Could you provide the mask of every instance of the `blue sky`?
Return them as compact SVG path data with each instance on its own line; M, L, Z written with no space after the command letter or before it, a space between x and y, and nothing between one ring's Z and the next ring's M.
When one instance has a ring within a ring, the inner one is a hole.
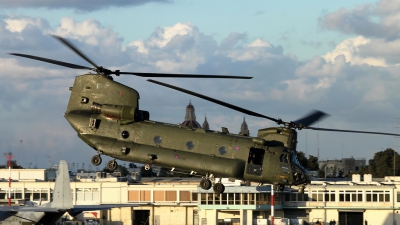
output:
M399 14L400 2L391 0L371 1L308 1L300 2L278 1L182 1L178 0L136 1L121 0L117 2L88 0L84 4L77 0L65 2L61 1L33 0L28 2L17 0L0 0L0 114L3 124L1 128L0 147L4 152L12 150L25 164L32 160L40 166L47 166L49 158L55 161L62 159L88 164L94 151L81 142L63 117L69 94L68 87L72 85L74 77L87 71L72 70L25 59L17 59L5 53L16 52L41 56L83 65L88 64L48 35L55 34L69 39L97 63L111 69L120 69L125 71L246 75L255 77L249 81L226 81L161 79L161 81L187 88L269 116L286 120L295 120L313 109L319 109L332 115L317 126L339 129L372 130L382 132L397 132L393 127L400 110L398 89L400 82L398 73L400 38ZM117 80L138 90L141 96L141 108L150 111L152 120L174 123L182 122L187 104L191 100L196 109L198 121L202 124L205 113L212 129L218 130L223 126L237 133L244 115L208 102L151 84L139 77L122 77ZM321 160L353 156L371 159L376 151L395 146L395 138L373 135L359 135L309 131L299 131L298 149L315 156L319 147ZM246 116L252 135L256 135L258 129L269 126L275 126L272 122Z

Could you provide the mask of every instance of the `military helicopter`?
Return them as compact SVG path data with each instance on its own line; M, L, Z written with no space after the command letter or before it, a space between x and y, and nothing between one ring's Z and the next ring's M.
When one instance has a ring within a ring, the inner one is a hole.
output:
M135 75L143 77L205 78L249 79L252 77L188 74L177 74L149 73L112 71L97 65L68 41L61 37L53 36L93 66L93 68L36 56L16 53L8 53L15 56L24 57L74 69L84 69L96 72L77 76L72 87L69 102L64 116L77 133L79 138L96 151L90 162L97 167L102 163L102 154L115 158L107 163L107 167L111 170L115 170L118 166L116 159L146 164L146 169L150 169L150 165L156 165L173 170L187 171L191 174L203 176L199 186L208 191L212 186L215 193L223 193L225 188L221 181L221 177L226 177L265 184L273 184L281 190L287 185L299 185L299 192L303 191L306 184L310 183L308 172L298 162L296 153L297 137L297 130L306 129L325 131L363 133L400 136L396 134L362 131L319 128L309 126L328 115L320 111L314 111L300 119L288 122L260 114L210 97L154 80L147 81L180 91L218 104L249 115L266 119L276 122L280 126L259 129L257 137L251 137L245 134L239 135L229 133L228 129L224 128L220 131L206 130L154 121L150 120L150 112L139 109L139 93L134 89L114 81L111 75Z

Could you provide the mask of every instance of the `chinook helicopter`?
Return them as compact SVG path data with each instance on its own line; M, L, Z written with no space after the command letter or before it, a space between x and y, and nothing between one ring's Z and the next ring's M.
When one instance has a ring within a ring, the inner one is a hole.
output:
M176 170L186 171L193 175L203 176L200 182L200 187L208 191L212 186L215 193L223 193L225 188L221 181L222 177L274 185L282 190L287 185L298 185L300 193L304 191L304 186L311 182L307 170L299 164L296 153L297 137L297 130L306 129L325 131L361 133L400 136L396 134L375 132L319 128L309 126L328 115L320 111L314 111L300 119L288 122L260 114L210 97L154 80L147 81L192 95L249 115L266 119L276 122L280 126L260 129L256 137L251 137L245 134L239 135L229 133L228 129L224 128L220 131L206 130L154 121L150 120L150 112L139 109L139 93L134 89L114 81L111 75L134 75L143 77L208 78L248 79L252 77L210 75L149 73L112 71L97 65L68 41L61 37L53 36L93 66L93 68L36 56L16 53L8 53L15 56L33 59L74 69L84 69L96 72L77 76L72 87L70 87L71 94L64 116L77 133L79 138L96 151L90 162L97 167L102 163L102 154L114 158L107 163L108 170L115 170L118 166L116 159L133 162L146 164L145 168L150 170L150 165L155 165Z

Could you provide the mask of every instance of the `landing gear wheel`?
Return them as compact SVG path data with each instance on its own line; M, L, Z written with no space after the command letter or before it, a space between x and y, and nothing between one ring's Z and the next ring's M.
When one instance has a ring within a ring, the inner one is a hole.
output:
M107 167L110 171L114 171L118 166L118 163L114 160L112 160L107 163Z
M91 159L91 163L95 166L99 166L102 162L102 160L100 156L98 155L94 155Z
M224 192L225 188L225 186L221 183L215 183L213 187L213 189L215 193L216 194L220 194Z
M212 184L210 180L208 179L203 178L200 182L200 187L205 190L209 190L211 188Z

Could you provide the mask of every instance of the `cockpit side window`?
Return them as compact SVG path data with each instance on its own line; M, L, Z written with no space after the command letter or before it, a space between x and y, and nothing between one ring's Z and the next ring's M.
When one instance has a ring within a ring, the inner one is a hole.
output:
M279 156L280 162L284 163L288 163L288 158L287 154L282 154Z

